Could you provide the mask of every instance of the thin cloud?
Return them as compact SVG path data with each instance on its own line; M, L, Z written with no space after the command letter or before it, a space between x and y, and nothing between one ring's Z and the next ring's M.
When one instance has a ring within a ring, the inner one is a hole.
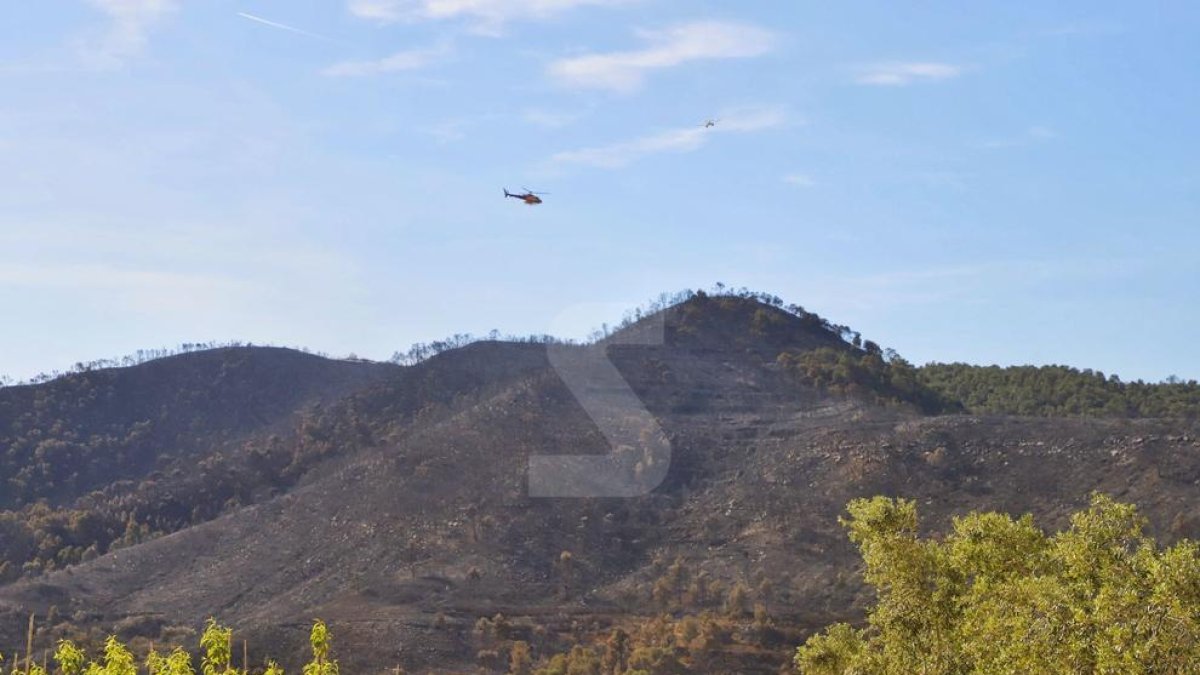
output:
M1059 138L1060 134L1056 130L1045 126L1037 125L1028 128L1023 134L1014 137L993 139L978 143L979 147L987 149L999 149L1020 147L1049 142Z
M539 109L528 109L522 113L522 119L528 123L540 127L550 129L557 129L570 125L579 119L580 115L571 113L566 113L550 111Z
M6 261L0 268L0 288L33 289L55 289L75 292L102 293L106 295L106 302L121 309L149 313L176 312L195 311L199 303L222 304L224 298L243 297L254 290L254 285L248 280L217 275L187 273L163 270L130 268L102 263L88 263L37 265ZM188 297L190 302L181 304L180 297Z
M1120 34L1125 30L1121 24L1109 21L1077 21L1043 31L1041 35L1049 37L1094 36L1104 36Z
M328 37L285 24L269 20L258 16L243 12L236 12L237 16L274 28L316 39L331 42L335 41Z
M178 8L178 0L86 0L89 4L104 13L109 19L109 24L103 35L98 38L84 42L80 50L85 62L94 67L107 68L118 67L131 58L140 54L148 43L150 30L166 16Z
M439 142L444 144L457 142L463 140L467 137L466 130L474 124L475 120L461 119L450 119L422 128L421 131L435 138Z
M381 59L360 61L344 61L325 68L320 73L330 77L362 77L417 70L427 67L449 53L450 49L448 45L441 45L435 47L400 51Z
M1071 260L1014 259L907 269L857 276L817 279L802 293L813 306L837 304L849 310L875 311L900 307L943 303L966 297L981 298L1001 287L1032 289L1050 286L1059 287L1065 283L1085 282L1136 274L1146 263L1136 258L1103 261L1082 258Z
M726 115L717 127L707 128L697 126L674 129L624 142L558 153L552 157L552 161L559 164L575 164L608 169L621 168L649 155L665 153L686 153L695 151L705 146L713 135L723 133L748 133L780 127L786 122L786 117L782 111L776 108L767 108Z
M964 191L969 189L969 176L961 172L949 170L930 170L916 172L906 175L905 180L928 188L942 190Z
M816 186L816 182L810 175L797 173L785 175L782 180L787 184L802 188L810 188Z
M348 0L347 7L351 14L359 18L385 23L401 21L419 21L465 19L473 21L475 31L490 34L499 33L507 23L516 20L543 19L578 7L589 6L612 6L629 3L637 0Z
M677 25L664 30L639 31L639 35L648 45L643 49L566 58L552 63L549 68L550 75L572 87L605 89L622 92L634 91L642 85L648 72L683 65L691 61L756 57L770 51L775 36L765 29L747 24L713 21L704 21Z
M953 64L937 62L890 62L870 65L862 69L855 79L858 84L874 86L905 86L919 82L935 82L956 78L964 72L964 68Z
M1048 127L1042 126L1033 126L1028 129L1028 134L1030 138L1041 140L1050 140L1058 137L1059 135L1056 131Z

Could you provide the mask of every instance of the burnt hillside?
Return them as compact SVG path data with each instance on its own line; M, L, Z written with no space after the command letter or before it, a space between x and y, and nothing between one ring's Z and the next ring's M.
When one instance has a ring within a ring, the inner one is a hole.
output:
M153 521L153 532L0 588L0 652L19 643L28 611L56 616L44 639L65 635L99 638L101 627L120 626L125 637L161 641L186 636L213 614L276 654L299 654L307 619L323 616L339 636L339 657L349 672L368 672L401 663L414 672L473 672L509 640L527 640L539 656L655 615L710 612L749 617L756 604L769 619L714 653L708 672L776 672L805 632L838 618L854 619L867 599L855 574L856 558L836 521L848 499L879 494L919 498L926 525L937 530L968 508L1030 512L1053 525L1098 489L1140 505L1156 531L1168 538L1195 535L1200 521L1200 430L1184 420L1072 419L927 414L921 382L910 382L903 363L816 317L747 298L700 296L638 321L593 346L554 345L565 355L606 354L670 441L669 465L661 483L642 497L529 498L526 471L534 455L610 453L595 415L634 424L621 407L586 411L543 345L483 342L443 353L413 367L380 369L278 424L236 428L248 435L218 447L196 440L201 469L162 473L104 502L134 504L133 525ZM202 518L164 517L165 504L178 511L204 504ZM477 630L478 620L504 614L504 629ZM94 506L85 498L74 506L84 515ZM852 360L865 370L837 369Z
M336 399L383 376L391 367L385 365L334 361L286 349L241 347L217 349L165 358L130 368L115 368L68 375L40 385L0 388L0 471L5 480L0 497L0 508L11 508L42 500L61 505L111 483L139 478L158 466L194 451L203 451L240 436L277 425L305 405Z

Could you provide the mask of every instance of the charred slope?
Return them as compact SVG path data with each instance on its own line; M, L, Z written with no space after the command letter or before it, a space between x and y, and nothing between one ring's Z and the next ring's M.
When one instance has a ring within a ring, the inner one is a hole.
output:
M235 438L279 424L307 404L336 399L395 370L391 365L335 361L286 349L245 347L219 349L170 357L128 368L108 369L65 376L45 384L0 388L0 474L6 479L0 494L0 508L16 508L38 500L64 505L90 492L123 480L137 480L157 467L193 452L209 450Z
M153 468L134 479L117 480L60 508L38 503L14 512L0 512L0 582L62 568L204 522L287 491L316 466L335 462L363 447L374 447L412 426L414 420L435 418L454 408L459 398L500 387L521 370L545 363L544 352L534 345L503 345L480 343L409 368L370 364L378 372L360 385L329 389L326 395L267 425L227 441L198 431L189 451L159 455ZM490 358L498 349L508 354L504 359Z
M740 657L739 672L773 672L803 631L836 618L851 618L864 599L854 573L856 561L835 520L849 499L878 493L920 498L928 527L943 529L951 515L980 507L1033 512L1053 523L1097 489L1140 504L1159 533L1189 536L1200 518L1194 507L1200 473L1200 433L1175 422L921 416L911 405L878 406L809 386L779 363L779 354L823 348L860 353L822 326L751 301L704 298L667 311L663 344L636 344L620 335L601 345L671 440L671 462L665 481L648 495L627 499L529 499L525 471L532 454L606 454L608 444L538 346L489 343L449 352L325 408L314 439L330 452L273 495L198 525L0 591L8 616L0 622L0 647L17 644L26 611L57 609L56 635L121 624L131 634L161 640L194 628L208 615L217 615L280 655L299 653L306 619L322 615L337 631L344 665L356 672L399 662L414 670L470 670L480 641L472 629L478 618L503 613L514 623L512 631L544 654L570 638L642 615L719 608L739 584L766 607L783 633L773 651ZM708 593L656 592L675 557L682 557L688 579L708 578Z
M334 361L289 350L269 348L230 348L171 357L133 367L79 373L44 384L0 389L0 463L3 467L0 514L0 583L69 565L209 519L230 508L262 498L287 476L247 449L250 439L296 437L292 430L321 411L321 404L336 401L402 369L390 365Z

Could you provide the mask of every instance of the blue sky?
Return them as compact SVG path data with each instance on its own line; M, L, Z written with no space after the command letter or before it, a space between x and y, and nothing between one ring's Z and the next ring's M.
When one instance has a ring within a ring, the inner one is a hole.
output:
M411 344L458 332L561 332L579 336L657 293L723 282L770 292L853 328L919 362L1064 363L1137 378L1199 377L1200 111L1200 10L1192 3L841 3L618 0L51 0L0 4L0 373L23 377L83 360L194 341L242 339L382 358ZM550 192L538 208L502 198L502 187Z

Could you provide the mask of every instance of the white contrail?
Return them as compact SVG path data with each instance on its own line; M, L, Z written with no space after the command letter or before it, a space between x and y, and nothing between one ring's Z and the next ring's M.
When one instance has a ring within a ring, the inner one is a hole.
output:
M329 37L307 31L291 26L273 21L244 12L237 12L237 16L275 28L317 39L330 42L338 42Z

